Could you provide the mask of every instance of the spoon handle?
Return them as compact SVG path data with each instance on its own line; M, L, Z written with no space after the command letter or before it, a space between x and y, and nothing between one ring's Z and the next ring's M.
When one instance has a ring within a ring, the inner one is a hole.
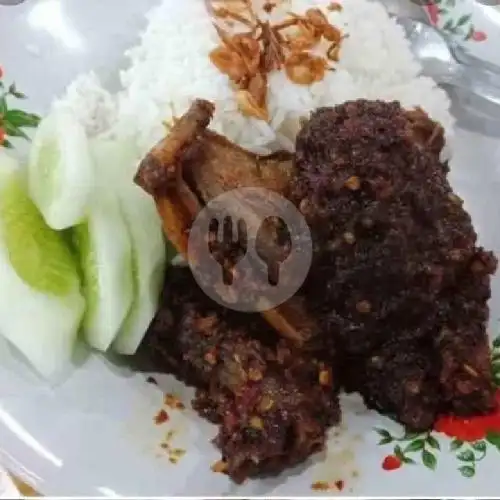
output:
M486 70L459 65L453 73L452 77L450 77L450 81L445 82L460 88L471 92L483 98L500 107L500 87L500 83L498 79L498 75L495 75ZM498 110L500 118L500 108Z

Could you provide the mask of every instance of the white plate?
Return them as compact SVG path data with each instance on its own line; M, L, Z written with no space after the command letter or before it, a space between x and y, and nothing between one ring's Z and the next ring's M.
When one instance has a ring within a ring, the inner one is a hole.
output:
M500 6L497 0L413 0L425 5L426 12L430 21L462 45L472 56L500 66L497 48L500 43Z
M313 481L332 482L331 496L340 494L334 483L343 480L342 494L393 496L492 496L498 493L496 476L500 463L500 453L492 444L485 444L485 458L477 464L474 478L465 478L456 469L472 465L464 451L469 445L458 451L449 452L451 439L434 433L442 451L433 450L437 460L437 469L433 472L421 465L421 451L411 454L420 463L388 473L380 467L385 457L393 452L394 442L382 447L377 445L379 437L373 428L378 425L397 435L401 427L365 409L356 397L345 398L344 423L339 437L332 434L328 455L315 457L308 465L274 479L251 481L238 488L225 477L211 472L210 466L219 456L209 441L216 429L199 419L190 410L170 412L171 421L158 427L152 420L162 405L163 394L159 388L146 382L144 377L95 355L83 363L62 385L51 387L42 382L17 359L5 343L0 343L0 460L45 495L225 495L310 495ZM26 107L39 112L46 110L50 101L81 71L95 69L112 84L125 49L134 44L144 21L142 15L156 2L152 0L32 0L15 7L0 7L0 64L29 96ZM500 150L497 140L459 129L452 164L452 181L472 215L483 246L500 251L500 232L497 228L500 211ZM177 465L171 464L160 444L170 429L175 432L174 445L188 451ZM492 330L496 332L500 309L500 280L496 278L493 285ZM160 377L162 387L179 394L187 404L191 393L169 377ZM487 58L499 61L498 44L487 52ZM483 445L476 444L477 457Z

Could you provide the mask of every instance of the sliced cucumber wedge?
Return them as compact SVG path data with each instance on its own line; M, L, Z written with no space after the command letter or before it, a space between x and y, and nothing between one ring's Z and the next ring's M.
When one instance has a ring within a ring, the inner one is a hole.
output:
M48 227L39 211L27 194L27 188L16 161L4 152L0 152L0 284L0 333L14 345L43 376L50 378L56 376L70 364L84 308L84 300L80 292L80 283L77 265L68 246L62 236Z
M134 296L130 310L117 338L113 344L113 349L120 354L130 355L135 353L157 311L167 260L167 253L160 220L153 200L132 182L136 167L137 151L128 143L109 140L99 140L93 146L97 165L101 172L105 169L110 177L109 182L116 186L116 190L132 243L132 261Z
M128 315L113 346L114 350L121 354L131 355L135 353L158 309L159 300L165 274L166 258L165 242L162 232L161 222L155 208L154 204L148 196L130 182L130 186L124 187L120 192L120 201L132 242L132 262L134 290L134 299Z
M113 194L100 189L93 200L86 221L72 229L73 244L79 258L83 282L83 290L87 305L83 323L83 330L86 341L94 348L103 351L107 350L117 335L129 311L133 298L132 261L132 249L128 230L121 212L117 197Z
M66 109L59 109L54 111L41 122L34 137L28 165L28 182L30 195L49 226L54 229L61 230L76 225L84 219L92 190L94 189L94 167L85 130L73 114Z

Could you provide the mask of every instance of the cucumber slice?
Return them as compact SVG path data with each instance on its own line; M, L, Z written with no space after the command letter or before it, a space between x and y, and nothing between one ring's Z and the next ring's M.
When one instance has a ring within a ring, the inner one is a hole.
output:
M30 195L43 216L47 224L54 229L61 230L73 226L82 221L86 213L91 192L94 187L94 168L85 131L83 127L70 112L64 109L58 109L42 121L36 132L31 149L28 167L28 182Z
M121 354L131 355L135 353L157 311L165 274L166 260L165 242L163 236L161 222L151 199L130 181L130 185L120 190L120 201L132 242L132 262L134 290L134 299L128 315L113 346L114 350Z
M62 236L47 226L43 218L30 198L16 161L5 153L0 152L0 284L0 333L14 345L43 376L51 378L64 370L70 363L84 309L84 300L80 292L80 284L77 266L69 248Z
M87 306L83 322L83 330L85 338L92 347L105 352L114 340L129 311L133 298L132 269L132 250L128 231L115 194L99 190L91 205L87 219L72 230L73 244L79 257L83 282L83 289Z
M100 172L106 169L109 180L116 189L121 209L125 219L132 244L132 261L134 298L126 319L112 347L117 353L130 355L135 353L157 311L160 294L163 284L167 255L160 217L159 218L153 199L132 182L137 160L137 151L128 143L106 140L99 140L93 146L94 155Z

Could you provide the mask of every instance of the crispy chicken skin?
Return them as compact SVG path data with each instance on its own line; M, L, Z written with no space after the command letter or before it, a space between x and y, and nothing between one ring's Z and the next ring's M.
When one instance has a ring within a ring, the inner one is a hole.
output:
M189 229L202 207L200 202L184 180L182 166L182 154L191 144L194 138L205 130L210 122L215 108L212 103L205 101L196 101L196 105L192 106L188 111L174 126L168 136L161 141L150 151L142 162L134 180L141 187L148 193L154 197L157 209L162 219L164 230L177 251L183 255L187 255Z
M224 137L207 129L214 112L214 105L205 100L195 100L184 116L176 121L170 133L154 147L142 162L134 181L150 194L160 196L176 190L180 179L184 180L199 196L204 203L224 193L240 187L263 187L286 195L293 172L293 156L285 151L267 156L260 156L249 152L232 143Z
M240 187L266 188L287 197L293 178L293 154L281 152L268 156L261 156L245 151L218 134L207 129L214 111L214 106L205 100L195 100L184 116L177 120L168 136L155 146L142 162L135 178L135 182L154 197L158 211L162 218L165 232L180 254L187 257L189 231L194 220L204 205L217 196ZM307 315L300 300L292 298L290 302L264 312L264 317L277 331L301 347L313 333L318 333L315 321ZM244 220L250 220L256 216L250 200L241 200L247 215ZM274 230L271 226L268 231L270 243L275 237ZM269 253L274 250L275 245L269 244Z

